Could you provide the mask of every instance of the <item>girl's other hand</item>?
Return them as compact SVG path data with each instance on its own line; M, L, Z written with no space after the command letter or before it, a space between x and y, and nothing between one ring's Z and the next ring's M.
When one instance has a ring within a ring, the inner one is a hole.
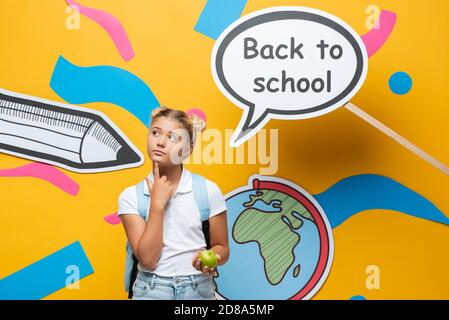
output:
M202 272L204 276L217 276L216 267L212 268L205 266L202 269L201 260L199 257L199 256L202 251L198 251L194 256L192 262L192 266L197 270ZM218 265L221 259L221 257L219 254L215 253L215 254L217 257L218 262L217 266Z

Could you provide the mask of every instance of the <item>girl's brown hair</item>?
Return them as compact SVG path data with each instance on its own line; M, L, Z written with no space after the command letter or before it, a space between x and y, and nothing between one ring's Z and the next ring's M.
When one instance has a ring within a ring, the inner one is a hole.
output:
M153 122L160 117L164 117L178 121L183 129L185 129L188 133L190 138L190 142L193 146L195 144L196 134L198 132L202 132L205 128L205 120L201 119L197 114L193 113L189 116L185 111L174 109L164 106L160 106L152 111L151 116Z

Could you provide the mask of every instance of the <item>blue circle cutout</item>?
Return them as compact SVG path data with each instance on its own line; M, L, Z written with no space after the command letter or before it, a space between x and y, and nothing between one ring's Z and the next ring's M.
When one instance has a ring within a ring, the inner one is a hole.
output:
M403 72L396 72L390 77L389 82L389 86L392 92L399 95L403 95L408 93L411 90L413 81L412 80L412 79L407 73Z

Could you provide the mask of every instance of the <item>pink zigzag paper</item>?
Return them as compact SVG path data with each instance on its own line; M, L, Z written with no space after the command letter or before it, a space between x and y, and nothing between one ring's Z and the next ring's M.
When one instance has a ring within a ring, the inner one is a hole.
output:
M78 4L72 0L66 0L67 4L85 16L93 20L103 27L110 36L121 55L124 60L127 61L134 57L135 54L126 32L120 22L112 15L104 11L99 10L83 6Z
M104 217L104 219L107 223L111 224L116 225L121 223L121 220L117 214L118 213L115 213Z
M4 169L0 170L0 177L33 177L44 180L52 184L66 192L72 195L76 195L80 189L79 185L64 173L58 169L50 165L34 162L20 167L8 169Z
M376 26L367 33L361 37L367 49L368 55L370 57L380 49L386 41L392 32L396 23L396 14L385 10L382 10L377 23L376 22Z

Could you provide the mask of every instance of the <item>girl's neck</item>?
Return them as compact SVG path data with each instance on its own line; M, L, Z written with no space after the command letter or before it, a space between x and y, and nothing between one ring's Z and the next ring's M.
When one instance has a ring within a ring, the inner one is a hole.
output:
M180 180L182 172L182 164L176 165L163 166L159 164L159 173L161 178L164 174L166 176L168 181L172 182L172 184L176 184L177 185Z

